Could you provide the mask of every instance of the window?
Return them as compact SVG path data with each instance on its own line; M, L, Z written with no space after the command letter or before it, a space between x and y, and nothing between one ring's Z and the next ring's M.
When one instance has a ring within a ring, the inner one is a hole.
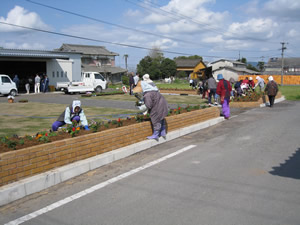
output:
M65 71L65 77L67 77L67 71Z
M10 79L7 77L2 77L2 83L11 83Z
M63 70L62 72L61 70L61 76L63 79L64 74Z
M59 77L59 71L57 71L57 77Z
M90 78L90 74L88 72L85 76L86 78Z
M100 80L104 81L104 79L102 75L100 74L95 74L95 79L102 79Z
M53 79L55 76L55 72L53 70L52 75Z

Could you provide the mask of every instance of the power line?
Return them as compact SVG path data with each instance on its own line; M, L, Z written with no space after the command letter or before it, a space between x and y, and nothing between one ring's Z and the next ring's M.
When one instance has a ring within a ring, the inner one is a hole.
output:
M133 48L147 50L152 50L154 49L150 48L140 46L125 44L122 43L112 42L101 40L95 39L79 36L72 35L64 33L55 32L36 28L28 27L14 24L3 22L0 21L0 24L4 24L7 25L21 28L31 30L57 35L69 37L79 39L91 41L104 43L116 45ZM185 53L172 51L163 50L159 50L162 52L179 55L193 56L194 54ZM202 56L205 57L219 57L217 56Z
M204 23L194 19L194 18L186 16L186 15L179 13L181 12L177 10L174 12L161 9L162 6L159 5L149 1L146 3L141 0L135 0L137 1L147 5L154 5L152 8L158 9L158 10L168 14L174 15L177 19L178 20L179 20L178 17L181 18L187 19L188 20L199 25L205 26L209 27L207 28L206 29L216 33L222 34L224 36L231 37L233 40L234 38L225 34L226 30L218 27L213 28L210 24ZM146 7L144 7L129 0L126 0L126 1L145 9L150 10L148 11L156 12ZM249 40L264 42L265 41L257 38L249 37L244 37L247 38ZM277 44L277 42L270 42L269 40L269 43ZM163 14L163 16L169 17L168 16ZM218 31L220 30L223 30L223 32ZM151 6L149 6L150 8L151 8ZM238 34L240 33L235 33ZM174 18L173 16L172 18ZM233 34L235 34L234 32Z
M157 37L170 39L176 41L182 42L190 44L196 44L198 45L200 43L191 42L179 39L174 38L167 36L157 34L153 32L150 32L136 29L109 22L91 17L87 16L74 12L58 8L44 4L40 3L30 0L25 0L27 1L33 4L34 4L48 8L58 11L73 15L87 19L95 21L112 26L113 26L127 30L142 33L153 36L157 36Z

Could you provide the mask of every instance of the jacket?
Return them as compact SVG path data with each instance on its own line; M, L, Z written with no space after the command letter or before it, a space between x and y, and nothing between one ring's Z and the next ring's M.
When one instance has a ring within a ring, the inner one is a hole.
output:
M80 117L80 121L83 126L89 125L88 124L88 123L85 115L83 109L80 108L80 109L77 113L73 112L72 105L71 103L70 106L68 106L62 114L58 117L57 121L65 122L67 124L72 124L72 121L71 121L73 117L78 116Z
M265 91L266 92L268 96L276 96L278 91L278 86L276 82L272 80L271 82L270 80L266 86Z
M145 104L149 111L152 124L156 124L158 123L168 115L168 106L167 102L163 96L157 91L150 91L145 93L144 94L144 100Z
M230 97L232 89L230 82L224 79L220 80L217 86L217 88L216 93L221 96L224 96L225 99L229 101L230 99Z

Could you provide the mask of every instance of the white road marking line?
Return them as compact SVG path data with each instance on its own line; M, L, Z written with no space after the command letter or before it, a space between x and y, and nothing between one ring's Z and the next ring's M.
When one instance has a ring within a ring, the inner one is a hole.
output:
M72 201L80 198L84 196L102 188L108 185L116 182L136 173L153 166L157 164L173 157L191 149L197 146L195 145L190 145L186 147L179 150L175 152L158 159L144 165L122 174L116 177L110 179L104 182L98 184L75 194L52 204L41 209L24 216L3 225L17 225L23 223L41 215L53 210L68 203Z

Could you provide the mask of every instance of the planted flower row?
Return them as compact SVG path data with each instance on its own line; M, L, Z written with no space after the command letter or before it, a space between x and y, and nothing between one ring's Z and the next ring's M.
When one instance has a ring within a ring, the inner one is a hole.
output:
M44 143L48 143L54 141L76 136L83 135L90 133L99 132L109 129L125 126L146 121L150 121L149 113L145 115L141 114L137 114L137 115L123 119L119 118L116 120L110 120L106 122L102 121L89 120L89 125L90 131L87 131L74 120L71 124L64 127L55 132L49 131L43 131L39 132L35 135L26 135L23 137L18 137L16 134L11 137L3 136L5 137L0 137L0 153L24 148ZM184 108L179 106L175 109L170 109L167 116L170 116L192 111L206 108L206 105L200 106L201 105L192 106L188 106Z

